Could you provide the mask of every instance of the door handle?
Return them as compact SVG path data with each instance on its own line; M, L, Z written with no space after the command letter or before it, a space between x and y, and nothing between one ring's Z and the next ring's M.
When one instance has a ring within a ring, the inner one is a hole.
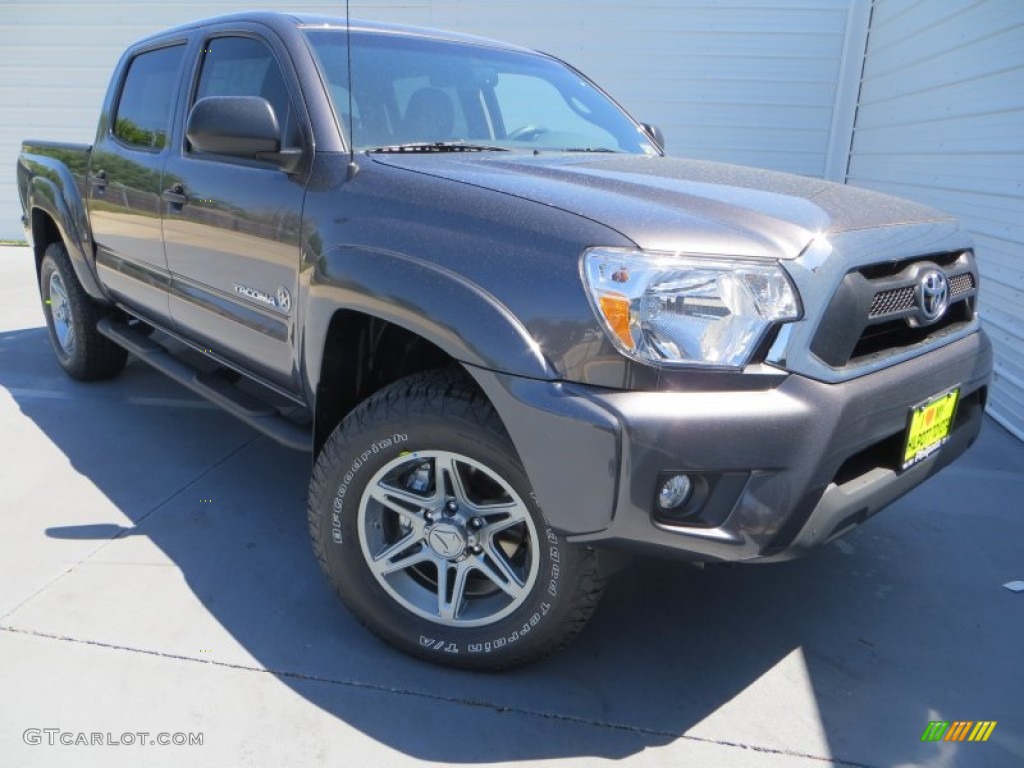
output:
M179 183L162 192L162 196L163 200L179 208L188 202L188 197L185 192L183 185Z
M104 170L100 170L90 176L90 180L92 185L98 194L103 194L108 184L107 175Z

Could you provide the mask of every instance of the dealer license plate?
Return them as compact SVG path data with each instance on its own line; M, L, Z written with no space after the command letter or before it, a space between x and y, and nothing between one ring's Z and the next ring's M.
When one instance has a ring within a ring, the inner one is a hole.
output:
M948 440L959 397L959 387L933 398L911 409L902 459L901 468L905 470L930 456L942 447Z

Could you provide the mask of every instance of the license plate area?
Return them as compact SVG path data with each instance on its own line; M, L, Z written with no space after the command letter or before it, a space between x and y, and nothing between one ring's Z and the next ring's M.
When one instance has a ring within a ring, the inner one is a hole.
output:
M910 409L901 460L901 470L905 470L924 460L936 452L948 441L961 390L957 387L934 397Z

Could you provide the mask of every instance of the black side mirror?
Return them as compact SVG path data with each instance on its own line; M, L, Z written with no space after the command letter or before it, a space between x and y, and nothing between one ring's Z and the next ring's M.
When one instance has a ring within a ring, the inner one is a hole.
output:
M277 163L286 171L292 171L301 157L301 150L281 149L280 128L277 117L271 104L264 98L252 96L209 96L201 99L194 104L188 117L186 135L193 149L199 151L264 160Z
M647 134L655 143L658 149L664 152L665 144L664 134L658 126L651 124L644 123L642 126Z

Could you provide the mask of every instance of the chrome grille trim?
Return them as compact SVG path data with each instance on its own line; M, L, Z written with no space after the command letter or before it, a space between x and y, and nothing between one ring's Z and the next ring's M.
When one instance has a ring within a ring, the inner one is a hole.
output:
M936 332L906 347L892 349L883 354L872 354L838 367L827 365L811 349L815 336L847 275L861 270L884 282L896 277L909 264L932 259L955 284L951 291L962 290L967 280L956 275L970 273L975 295L978 287L977 270L973 256L971 239L956 221L936 219L919 223L819 235L812 237L802 253L795 259L781 261L799 291L804 310L802 320L782 325L764 359L765 365L825 382L840 382L888 368L967 337L980 330L980 322L973 309L974 295L955 294L955 298L970 300L971 318L945 327L936 326ZM886 324L902 318L900 313L867 318L876 293L909 285L893 280L867 293L858 316L875 324ZM961 257L967 259L967 269L957 263Z

